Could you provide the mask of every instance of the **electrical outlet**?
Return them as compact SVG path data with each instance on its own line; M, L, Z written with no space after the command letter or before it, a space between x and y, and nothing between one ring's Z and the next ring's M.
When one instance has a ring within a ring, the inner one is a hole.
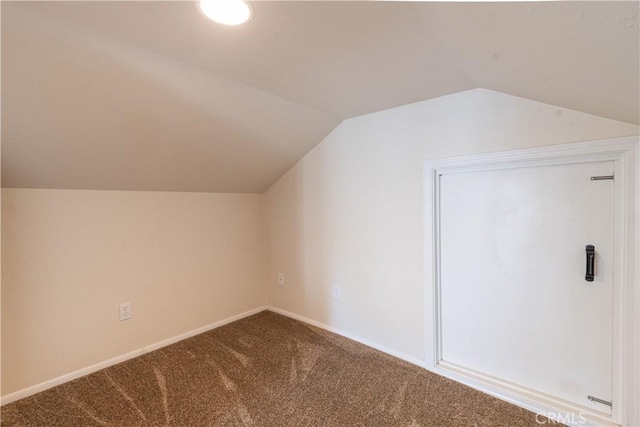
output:
M333 289L333 298L338 300L341 299L341 288L338 286L334 286Z
M119 315L120 321L131 319L132 315L131 306L131 302L127 302L125 303L120 304L119 309Z
M278 286L282 286L281 287L285 285L285 278L283 273L278 273Z

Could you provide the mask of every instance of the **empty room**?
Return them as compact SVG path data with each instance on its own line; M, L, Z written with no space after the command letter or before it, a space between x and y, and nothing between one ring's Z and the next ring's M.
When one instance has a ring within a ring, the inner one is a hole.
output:
M640 426L640 1L439 2L435 1L1 1L1 426L82 426L312 426L431 427Z

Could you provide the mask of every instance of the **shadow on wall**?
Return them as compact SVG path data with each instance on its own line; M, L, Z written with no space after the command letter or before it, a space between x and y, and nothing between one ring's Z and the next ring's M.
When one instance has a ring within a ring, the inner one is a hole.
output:
M231 191L258 192L264 191L264 182L272 182L340 121L331 115L248 86L220 75L173 59L79 26L50 17L25 4L12 4L6 9L3 21L3 36L12 41L2 53L8 65L3 68L3 83L9 83L2 95L3 111L3 137L7 142L3 148L5 185L13 186L28 179L31 185L44 181L58 169L66 169L71 176L82 172L81 166L91 169L94 179L104 184L85 188L109 188L185 190L176 183L176 177L186 176L198 185L196 191L221 191L211 187L210 182L237 182ZM25 141L47 141L46 148L33 153L33 147ZM107 159L118 166L118 175L95 159ZM79 179L75 186L60 185L61 188L83 188L87 183ZM226 144L234 144L237 154L232 157ZM252 173L239 174L238 168L245 168ZM31 168L36 159L41 168ZM113 144L114 140L129 143ZM153 151L153 162L148 160Z
M407 305L422 298L421 281L421 229L413 230L411 224L416 221L406 221L407 215L419 222L422 210L421 189L421 161L401 146L382 141L364 139L347 144L343 140L349 132L342 124L269 190L265 197L268 286L268 296L270 305L311 319L376 343L394 341L393 336L398 326L410 324L419 329L420 303ZM409 213L397 209L398 201L411 192L417 194ZM404 313L393 320L386 304L405 306ZM394 166L411 161L415 167L408 172ZM285 274L285 286L278 286L278 273ZM370 151L369 155L362 150L366 146Z
M281 179L278 186L269 191L271 197L265 197L265 203L267 255L267 286L269 304L273 306L314 320L329 325L335 325L338 312L335 307L345 301L333 298L333 288L337 286L343 291L333 258L335 251L335 234L329 231L333 223L332 219L337 213L334 205L329 202L327 191L330 174L322 151L314 150L309 156L314 157L314 162L302 162ZM279 283L279 274L284 275L284 284ZM312 194L306 190L310 187L316 189Z

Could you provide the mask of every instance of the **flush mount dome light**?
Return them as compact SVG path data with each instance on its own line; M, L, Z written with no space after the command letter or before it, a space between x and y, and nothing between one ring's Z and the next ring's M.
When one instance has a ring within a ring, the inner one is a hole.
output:
M248 2L243 0L200 0L200 8L205 15L214 21L226 25L238 25L246 22L252 17L252 9Z

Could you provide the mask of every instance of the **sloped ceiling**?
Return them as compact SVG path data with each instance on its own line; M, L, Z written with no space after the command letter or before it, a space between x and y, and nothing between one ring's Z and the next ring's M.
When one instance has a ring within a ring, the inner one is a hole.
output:
M241 27L224 27L207 20L193 2L60 2L2 2L2 185L8 187L189 191L262 192L345 118L479 87L486 88L634 124L639 124L639 77L638 2L431 3L403 2L253 2L254 20Z

